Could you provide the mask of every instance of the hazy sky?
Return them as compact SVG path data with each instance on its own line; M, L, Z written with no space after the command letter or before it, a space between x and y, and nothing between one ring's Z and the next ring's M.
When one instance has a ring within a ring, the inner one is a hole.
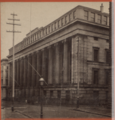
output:
M6 30L12 30L12 25L5 24L9 22L11 23L13 21L7 19L12 17L11 13L13 13L17 14L16 19L20 19L20 21L16 21L17 24L21 24L21 26L16 26L14 30L21 31L21 33L16 33L15 36L15 44L16 44L23 40L23 39L29 31L37 27L39 28L43 26L43 27L50 23L62 15L78 5L81 5L99 10L100 10L100 7L101 3L103 3L104 7L104 12L109 12L108 7L109 9L109 2L31 2L5 2L1 3L1 59L7 57L9 53L9 50L12 46L12 33L7 33Z

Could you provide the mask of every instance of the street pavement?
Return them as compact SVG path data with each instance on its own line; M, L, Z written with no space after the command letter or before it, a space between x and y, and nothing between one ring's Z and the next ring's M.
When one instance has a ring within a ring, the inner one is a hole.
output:
M102 108L98 106L99 107L95 106L91 107L87 106L79 106L79 108L73 107L60 106L48 105L44 105L43 108L43 118L110 118L111 116L111 111L108 109ZM33 105L21 103L15 103L15 110L16 111L12 112L10 106L12 105L8 104L4 104L4 109L0 110L2 111L2 120L6 118L40 118L40 113L41 109L40 105Z

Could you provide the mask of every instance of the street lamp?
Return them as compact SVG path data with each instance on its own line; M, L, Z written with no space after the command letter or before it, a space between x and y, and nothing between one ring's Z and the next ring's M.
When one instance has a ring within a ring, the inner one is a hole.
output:
M41 100L40 98L41 101L41 111L40 118L43 118L43 111L42 98L42 87L44 83L44 78L41 78L39 79L40 85L41 90L40 88L41 98L40 96Z

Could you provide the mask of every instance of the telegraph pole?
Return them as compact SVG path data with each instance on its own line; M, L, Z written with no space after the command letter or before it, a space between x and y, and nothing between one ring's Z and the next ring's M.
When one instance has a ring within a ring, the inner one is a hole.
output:
M13 25L13 30L11 31L6 31L9 32L13 33L13 62L12 60L13 64L13 75L12 79L13 77L12 84L12 106L11 109L13 113L14 110L14 102L15 88L15 77L14 79L15 74L15 70L14 57L14 51L15 53L14 48L14 37L15 33L22 33L19 31L15 31L15 25L20 26L22 25L18 24L15 24L15 21L21 21L19 19L15 19L15 16L17 16L17 14L13 14L15 13L11 14L13 18L12 19L8 19L8 20L12 20L14 22L10 23L8 23L6 24Z

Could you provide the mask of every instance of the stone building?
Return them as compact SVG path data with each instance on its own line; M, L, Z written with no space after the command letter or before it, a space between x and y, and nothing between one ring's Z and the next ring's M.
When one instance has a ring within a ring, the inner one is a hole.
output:
M108 78L109 66L108 61L109 39L109 15L103 12L103 6L100 7L100 11L86 7L82 6L77 6L54 21L48 24L46 27L36 28L26 35L26 37L19 43L15 47L15 97L20 97L24 99L34 98L36 101L39 94L39 80L40 76L34 71L36 70L44 78L46 82L44 85L44 95L46 99L53 98L60 99L64 102L68 102L70 104L76 103L76 98L79 97L80 103L85 104L95 103L104 104L107 102L108 88ZM9 69L10 74L12 77L12 48L10 48L8 57L10 66ZM12 80L9 75L9 91L11 90Z
M1 99L6 99L7 93L8 79L8 59L4 58L6 59L2 59L1 62Z
M110 72L109 76L110 75L109 85L108 88L109 88L108 92L109 90L108 95L108 107L113 109L111 109L113 113L114 111L114 4L115 3L111 2L109 4L110 9L109 7L110 11L109 10L110 15L110 20L109 25L110 23L109 27L110 25L110 32L109 30L110 35L109 44L110 42L109 46L110 50L110 58L109 56L110 60L110 64L109 62L110 66Z

